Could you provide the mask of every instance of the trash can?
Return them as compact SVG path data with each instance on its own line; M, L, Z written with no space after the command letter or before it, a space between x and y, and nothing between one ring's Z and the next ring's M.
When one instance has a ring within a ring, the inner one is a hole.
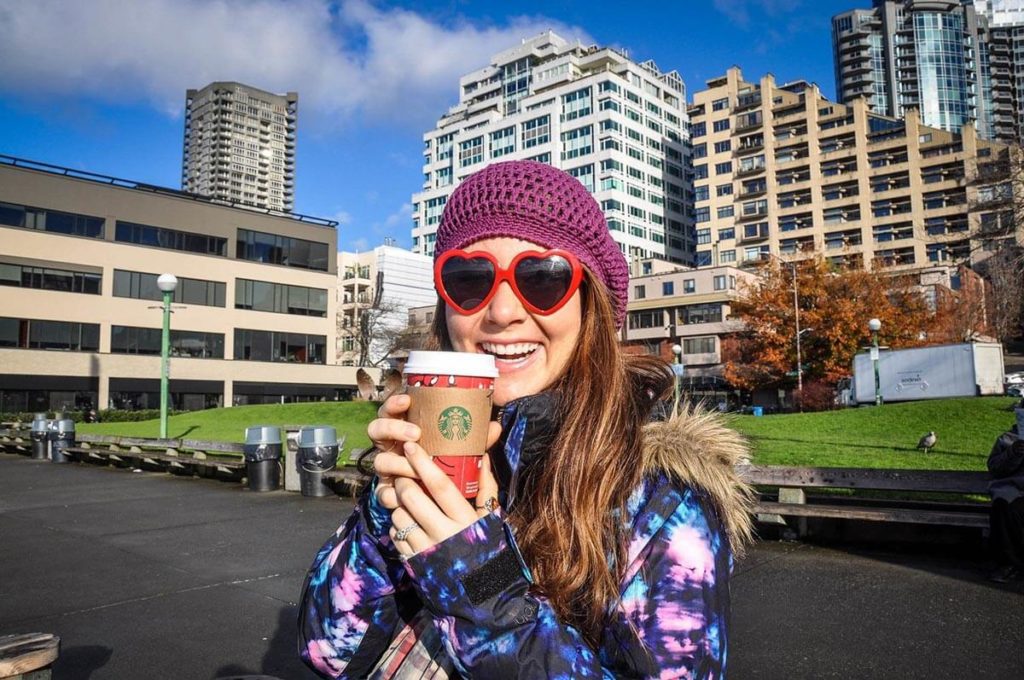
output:
M244 448L249 490L260 492L273 491L279 489L281 478L281 470L280 463L282 451L280 428L272 426L254 426L246 429L246 438Z
M31 443L31 458L38 460L45 460L49 458L49 435L50 425L45 413L36 413L32 422L30 435Z
M53 463L64 463L69 462L68 456L65 452L65 449L75 446L75 424L73 420L67 418L54 421L49 434L50 442L50 457Z
M338 460L339 448L335 427L326 426L313 426L300 429L298 439L298 452L295 459L300 478L300 489L303 496L320 497L330 495L334 492L323 481L323 473L334 468Z
M752 409L752 415L758 417L764 416L763 415L763 407L761 406L753 406Z

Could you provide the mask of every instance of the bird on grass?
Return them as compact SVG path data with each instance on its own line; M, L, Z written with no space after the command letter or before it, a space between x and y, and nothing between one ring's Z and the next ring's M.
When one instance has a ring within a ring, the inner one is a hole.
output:
M935 445L937 441L936 433L934 431L930 431L920 439L916 448L919 449L924 449L927 454Z

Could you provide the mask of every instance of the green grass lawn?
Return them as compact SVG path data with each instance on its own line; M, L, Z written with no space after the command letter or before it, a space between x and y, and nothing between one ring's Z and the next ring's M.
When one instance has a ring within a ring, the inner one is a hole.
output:
M1013 398L991 397L926 401L849 409L831 412L764 416L729 416L729 424L751 439L756 464L832 467L856 467L965 470L983 470L994 439L1014 423ZM332 425L346 438L345 451L370 446L365 433L366 424L375 417L377 405L369 402L320 402L304 404L245 406L180 414L169 419L169 435L173 438L237 442L244 441L244 428L256 425ZM159 430L158 420L133 423L78 424L78 432L156 438ZM938 444L928 455L915 448L920 437L931 429L937 433Z
M184 438L208 441L245 442L245 428L258 425L286 426L297 425L328 425L336 428L339 438L346 435L345 450L368 447L370 443L365 431L367 423L375 417L378 405L371 402L311 402L313 403L255 405L191 412L169 417L168 434L170 438ZM155 438L159 436L159 419L140 422L77 424L77 431L83 433Z
M997 436L1010 428L1015 421L1012 409L1015 399L1002 397L933 400L854 408L830 412L765 416L730 416L730 425L751 439L755 463L766 465L962 470L985 470L987 457ZM937 433L937 446L928 454L916 449L918 439L931 429Z

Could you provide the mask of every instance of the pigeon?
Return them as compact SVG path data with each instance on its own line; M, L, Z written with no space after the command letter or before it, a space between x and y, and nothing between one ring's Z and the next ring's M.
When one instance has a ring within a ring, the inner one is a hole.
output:
M937 440L935 431L930 431L918 441L917 449L924 449L927 454L935 445Z

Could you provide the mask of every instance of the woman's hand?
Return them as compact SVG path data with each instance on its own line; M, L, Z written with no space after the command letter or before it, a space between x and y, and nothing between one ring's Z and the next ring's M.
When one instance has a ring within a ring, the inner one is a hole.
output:
M465 499L451 480L433 461L417 442L406 442L404 446L404 456L387 453L378 454L373 464L378 474L377 497L383 506L393 510L390 534L398 552L407 556L417 553L458 533L494 509L493 501L490 507L484 507L488 500L498 497L498 484L491 471L489 458L486 454L482 459L477 508ZM492 446L500 436L501 426L492 422L489 427L487 447ZM421 481L425 490L415 480Z
M396 394L389 397L380 407L378 411L378 418L370 422L367 428L367 434L378 451L384 453L401 453L403 443L418 441L421 435L419 427L402 419L412 403L408 394Z

